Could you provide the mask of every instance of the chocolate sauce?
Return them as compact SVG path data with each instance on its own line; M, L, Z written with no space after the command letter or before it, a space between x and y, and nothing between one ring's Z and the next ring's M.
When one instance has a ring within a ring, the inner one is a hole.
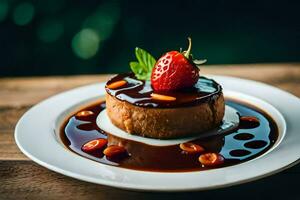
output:
M267 142L263 140L258 140L254 141L251 141L244 144L245 147L253 149L260 149L268 145L268 142Z
M137 106L147 107L164 108L188 106L197 105L198 103L211 101L217 98L222 92L222 87L217 83L214 80L203 77L200 77L198 81L194 86L190 88L186 88L182 90L170 91L166 91L154 92L161 94L176 97L176 101L170 101L172 102L153 100L150 96L153 92L150 81L145 81L137 80L132 72L131 74L121 74L117 75L109 80L106 85L108 85L117 81L126 80L127 84L116 89L110 89L106 87L107 93L115 97L120 100L128 102Z
M230 151L230 155L234 157L243 157L248 155L252 153L251 152L247 150L243 149L238 149Z
M249 133L240 133L236 135L235 134L234 139L239 140L250 140L254 138L255 136Z
M212 168L202 166L198 160L199 154L187 154L182 152L179 145L163 146L153 146L138 142L124 139L117 137L98 128L96 122L96 118L101 111L105 108L105 102L99 102L83 108L77 111L91 111L95 114L84 117L78 117L74 115L68 118L61 128L61 138L64 144L72 151L82 156L101 163L119 167L137 170L164 172L182 172L208 170ZM261 155L270 149L276 141L278 137L278 128L274 121L265 113L259 109L248 105L232 101L226 101L226 104L234 108L238 111L240 116L252 116L259 119L259 124L253 127L244 123L235 131L221 135L198 139L191 142L203 146L206 152L214 152L219 153L225 158L225 162L217 167L224 167L238 164L255 158ZM125 147L130 156L125 157L112 160L103 155L102 150L98 150L91 153L85 153L80 148L87 142L98 138L107 138L109 145L120 145Z
M259 120L257 118L250 116L244 116L240 118L240 127L244 129L252 129L258 127L260 124Z

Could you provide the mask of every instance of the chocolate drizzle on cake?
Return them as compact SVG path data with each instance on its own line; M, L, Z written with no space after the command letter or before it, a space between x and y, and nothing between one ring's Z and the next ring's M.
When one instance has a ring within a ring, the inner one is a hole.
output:
M191 106L196 105L200 103L213 101L221 95L222 91L222 87L216 82L214 80L203 77L200 77L197 83L193 87L180 90L172 91L160 91L157 93L169 96L176 97L176 101L167 102L155 100L151 98L151 93L153 93L153 90L151 86L150 81L142 81L135 78L134 74L130 73L131 74L120 74L115 76L108 81L107 84L108 85L115 82L123 80L127 81L127 84L115 89L110 89L106 87L106 90L108 94L115 97L120 100L125 101L134 105L142 107L155 108L173 108L178 107Z

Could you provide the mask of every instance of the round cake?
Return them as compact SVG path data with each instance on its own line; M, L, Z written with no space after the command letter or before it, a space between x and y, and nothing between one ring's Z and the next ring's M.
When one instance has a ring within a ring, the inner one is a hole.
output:
M116 126L130 134L139 135L145 137L164 139L188 136L195 134L199 134L219 126L222 122L225 108L224 99L221 86L213 80L201 76L195 84L191 87L181 89L172 91L154 91L150 81L140 80L132 73L120 74L115 76L108 81L106 85L106 103L107 113L112 123Z

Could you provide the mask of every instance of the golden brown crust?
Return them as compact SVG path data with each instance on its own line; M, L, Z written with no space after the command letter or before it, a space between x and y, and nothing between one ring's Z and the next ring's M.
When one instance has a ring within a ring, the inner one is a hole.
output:
M224 115L225 107L223 94L221 93L217 98L206 103L201 103L198 105L189 107L169 108L149 108L136 106L124 101L122 101L108 94L106 96L106 106L108 115L114 125L131 134L154 138L165 139L185 136L193 134L198 134L204 132L217 126L221 123Z

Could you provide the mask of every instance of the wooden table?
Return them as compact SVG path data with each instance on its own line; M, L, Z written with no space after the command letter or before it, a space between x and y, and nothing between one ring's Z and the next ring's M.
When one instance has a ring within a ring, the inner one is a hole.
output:
M83 76L69 76L22 78L0 78L0 199L56 199L60 198L67 199L127 199L187 199L192 198L202 199L241 198L246 196L246 199L273 199L289 197L289 198L300 199L299 185L298 180L300 181L300 165L295 166L278 174L260 180L245 184L222 189L200 192L174 193L149 193L127 191L80 181L58 174L36 164L23 155L16 146L13 135L15 126L18 120L31 106L48 97L55 94L79 86L104 81L110 76L108 75L87 75ZM300 63L296 64L259 64L247 65L213 66L203 67L201 72L204 74L209 73L233 76L251 79L261 81L278 87L300 97Z

